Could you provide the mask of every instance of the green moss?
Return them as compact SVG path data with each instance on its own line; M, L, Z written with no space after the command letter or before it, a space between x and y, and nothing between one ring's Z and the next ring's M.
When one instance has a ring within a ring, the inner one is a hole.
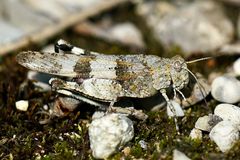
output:
M135 146L131 148L131 155L135 157L136 158L141 158L143 155L143 150L140 145L135 145Z

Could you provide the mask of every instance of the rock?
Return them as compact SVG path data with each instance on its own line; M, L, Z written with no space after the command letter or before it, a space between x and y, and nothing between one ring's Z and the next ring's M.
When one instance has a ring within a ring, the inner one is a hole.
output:
M58 2L54 0L52 1L46 0L42 0L38 2L37 2L34 0L24 0L24 3L26 3L26 5L31 7L36 12L37 12L46 16L52 19L57 21L58 20L62 19L64 17L68 14L67 12L62 5Z
M193 128L191 131L189 136L193 139L195 139L202 140L202 131L196 128Z
M125 147L122 151L125 156L129 156L131 152L131 148L128 146L129 147Z
M144 140L140 140L139 143L142 149L147 150L147 144Z
M23 111L27 111L29 106L29 101L25 100L21 100L16 102L15 101L15 105L18 110Z
M102 3L105 0L86 0L88 1L82 0L73 0L69 1L63 0L57 0L61 5L65 7L70 11L78 11L82 9L87 9L92 6L94 5L98 5Z
M193 52L207 52L212 51L219 48L223 45L229 43L233 38L234 32L234 28L232 23L225 14L222 5L215 1L202 0L204 1L195 1L186 5L182 5L174 10L174 9L169 10L163 14L159 14L160 11L158 3L156 3L150 7L149 12L143 16L147 19L149 25L153 28L154 34L156 37L163 45L168 47L177 46L181 47L184 51L188 53Z
M206 131L210 132L213 127L219 122L223 120L219 117L215 115L209 114L211 115L201 117L199 118L198 119L195 124L195 128L205 131Z
M0 2L1 3L3 3L0 5L3 5L4 11L9 22L25 31L25 32L29 33L40 30L43 27L53 24L53 21L46 17L46 16L39 14L35 12L28 6L21 1L15 0L4 0Z
M225 121L225 120L230 121L234 124L236 124L236 126L240 126L240 108L234 105L228 104L220 104L218 105L217 105L214 111L214 114L220 117Z
M173 106L175 109L177 118L178 117L183 117L184 115L184 113L182 107L179 105L180 104L174 101L170 101L170 102ZM167 113L169 117L174 117L174 115L169 106L167 106Z
M195 128L205 131L209 131L208 132L211 130L212 126L210 126L208 122L210 118L208 117L210 116L202 116L204 117L199 117L195 124Z
M83 101L80 101L71 97L65 96L61 96L63 95L59 96L55 99L52 109L51 107L51 109L54 114L55 115L59 117L62 117L67 115L71 112L75 110L82 102Z
M74 28L75 32L82 34L88 35L101 38L112 43L112 42L119 43L124 45L137 47L144 48L145 46L142 35L139 29L133 24L129 22L115 24L114 25L112 21L108 19L104 19L99 23L95 24L91 22L82 22L79 24Z
M173 154L173 160L189 160L191 159L184 154L185 153L178 151L180 150L174 149Z
M142 2L138 3L138 5L136 9L137 13L142 16L146 18L148 18L147 21L148 23L149 21L149 25L153 26L153 25L158 23L160 18L164 17L166 15L176 12L177 8L176 6L171 3L164 1L158 1L157 3L153 1L148 1L150 2Z
M219 50L219 55L220 53L224 55L225 55L229 54L227 55L240 54L240 42L238 41L236 42L235 42L231 44L226 44L222 46Z
M98 119L104 116L105 114L105 112L101 111L95 111L93 115L92 116L92 120Z
M103 159L108 157L122 147L133 138L134 134L134 130L132 121L128 118L125 116L121 114L112 113L100 118L96 119L93 120L89 127L89 131L90 145L94 157L97 158L101 158Z
M110 34L112 38L113 36L115 40L121 42L125 44L138 46L143 48L145 45L143 41L143 38L141 32L131 23L124 23L116 25L111 28L110 27L109 34Z
M226 152L230 150L233 145L239 140L239 131L235 125L230 122L232 121L221 121L214 127L212 129L209 135L211 140L213 140L217 145L222 152Z
M0 45L3 44L11 42L19 39L23 37L25 33L20 29L9 23L5 21L0 19Z
M239 93L240 87L240 81L238 81L235 77L227 76L220 76L213 80L212 85L212 89L211 93L213 97L217 100L221 102L232 103L236 103L240 101L240 91Z
M233 64L233 72L237 75L239 76L240 74L240 58L238 58ZM240 53L240 52L239 51L239 53Z

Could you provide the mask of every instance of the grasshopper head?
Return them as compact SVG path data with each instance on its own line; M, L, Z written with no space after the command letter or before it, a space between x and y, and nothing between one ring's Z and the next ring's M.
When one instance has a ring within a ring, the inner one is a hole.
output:
M171 67L170 71L172 83L173 87L179 90L180 90L186 86L188 84L189 80L189 74L187 70L184 68L187 68L187 64L186 64L184 59L182 57L178 56L173 56L175 57L171 58Z

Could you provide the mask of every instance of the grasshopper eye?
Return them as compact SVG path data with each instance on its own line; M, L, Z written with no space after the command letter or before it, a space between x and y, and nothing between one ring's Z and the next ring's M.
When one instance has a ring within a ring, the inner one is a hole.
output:
M182 68L182 63L178 60L176 61L175 61L173 65L175 70L178 72L180 72Z

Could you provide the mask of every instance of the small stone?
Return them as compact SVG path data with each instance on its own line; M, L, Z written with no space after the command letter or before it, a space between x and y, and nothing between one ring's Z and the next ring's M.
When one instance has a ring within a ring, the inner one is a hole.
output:
M173 154L173 160L189 160L191 159L184 154L185 153L178 151L180 150L174 149Z
M239 54L240 52L240 42L238 41L230 44L226 44L222 46L219 50L219 54L220 53L224 55L228 55L226 54L230 55L235 54Z
M179 117L183 117L184 115L184 113L182 107L179 105L180 104L174 101L170 101L170 102L174 108L176 112L176 116ZM175 116L171 110L169 106L167 106L167 113L169 117L174 117Z
M232 103L236 103L240 101L240 91L239 93L240 87L240 81L238 81L235 77L227 76L220 76L213 80L212 85L212 89L211 93L213 97L217 100L221 102Z
M142 149L147 150L147 144L144 140L140 140L139 143Z
M96 24L91 22L82 22L75 27L74 29L77 33L84 34L88 36L90 35L96 37L98 37L110 42L114 42L129 46L130 45L131 46L143 48L145 47L145 44L142 35L141 31L133 24L129 22L115 24L110 20L106 18L101 21L101 22Z
M92 115L92 120L101 118L102 117L105 115L105 112L101 111L97 111L93 113L95 114Z
M57 0L58 4L59 3L70 11L78 11L82 9L86 9L89 8L94 5L98 5L102 3L101 2L105 1L103 0L86 0L88 1L82 0L73 0L69 1L63 0Z
M0 45L14 41L23 37L25 33L20 29L16 27L8 22L1 19L0 20L0 29L1 27L0 34Z
M205 131L210 131L212 127L208 124L209 118L209 116L202 116L204 117L199 117L195 124L195 128Z
M56 108L62 108L60 109L66 112L71 112L75 110L82 102L83 101L80 101L74 98L66 96L58 96L56 100L55 101L55 105L59 106Z
M213 127L219 122L223 120L219 117L215 115L210 114L210 115L205 116L201 117L199 117L195 124L195 128L196 128L201 130L210 132Z
M133 138L134 134L134 130L132 121L124 115L120 114L112 113L100 118L96 119L93 120L89 127L89 131L90 145L94 157L97 158L101 158L103 159L108 157L122 147Z
M236 142L237 141L239 140L239 132L237 128L234 124L231 123L231 121L221 121L223 122L219 122L215 127L213 127L209 135L211 140L213 140L217 145L222 152L226 152L229 151Z
M232 123L237 125L238 127L240 124L240 108L234 105L228 104L220 104L218 105L217 105L214 111L214 114L220 117L225 121L226 120L231 121Z
M126 147L121 151L123 152L125 156L129 156L131 152L131 148L130 147Z
M50 19L44 15L38 13L31 9L31 8L21 1L12 0L10 1L5 1L1 2L3 6L3 11L1 12L4 12L5 16L9 22L27 33L31 33L39 30L48 25L52 25L54 22Z
M49 110L49 106L46 104L44 105L43 106L44 111L45 110Z
M189 136L193 139L195 139L202 140L202 131L196 128L193 128L191 131Z
M56 1L42 0L38 2L34 0L25 0L26 5L30 7L30 8L36 12L38 12L44 15L49 18L53 19L54 20L59 20L61 19L68 14L64 8L64 6L63 6Z
M233 64L233 70L235 74L240 75L240 58L238 58Z
M108 34L112 35L110 36L115 38L113 39L117 41L118 41L124 44L129 44L141 47L144 47L145 45L143 41L142 35L138 28L137 28L131 23L124 23L116 25L111 28L110 29Z
M233 39L234 31L234 27L232 23L229 18L225 14L223 6L217 1L202 0L200 1L194 1L191 3L185 3L184 5L172 7L166 11L162 12L161 8L157 2L148 2L151 3L155 3L142 10L146 10L143 15L146 19L149 26L153 28L154 36L167 48L171 48L173 45L181 47L185 52L187 57L187 53L196 52L207 52L215 50L219 48L223 45L229 43Z
M29 106L29 101L25 100L19 100L21 101L17 101L15 104L16 108L21 111L27 111Z

